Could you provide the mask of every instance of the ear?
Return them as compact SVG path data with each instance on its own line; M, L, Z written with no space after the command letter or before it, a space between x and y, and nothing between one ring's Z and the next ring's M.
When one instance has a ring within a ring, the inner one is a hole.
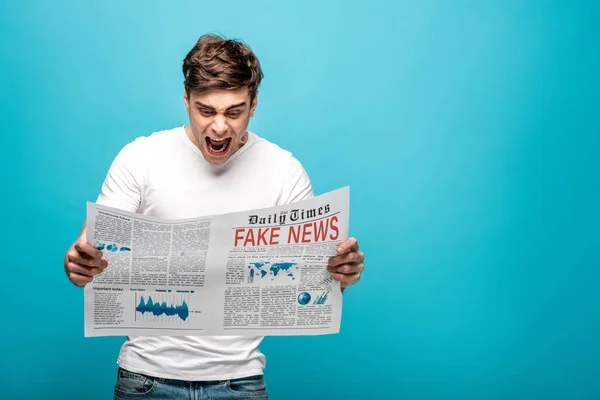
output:
M184 102L187 114L188 112L188 115L190 111L189 106L189 98L187 93L184 88L184 94L183 99L184 97Z
M250 117L251 119L254 115L254 112L257 106L258 102L258 92L257 90L255 96L251 105L250 112Z

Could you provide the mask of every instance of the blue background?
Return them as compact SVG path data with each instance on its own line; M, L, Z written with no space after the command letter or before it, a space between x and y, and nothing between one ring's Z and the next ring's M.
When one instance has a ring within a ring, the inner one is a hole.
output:
M369 1L230 1L226 2L142 1L109 2L13 1L0 3L0 72L3 241L1 283L2 325L0 345L1 398L6 399L105 399L111 396L121 338L83 338L83 291L71 285L63 273L62 256L79 234L87 200L94 201L112 159L121 147L136 137L185 123L181 69L182 59L201 34L214 31L248 42L259 57L265 73L252 130L294 152L307 169L317 194L351 184L351 234L357 236L367 258L363 280L345 294L342 333L334 336L267 338L262 347L268 358L266 377L272 399L361 398L444 399L600 399L599 227L600 173L600 66L599 3L590 1Z

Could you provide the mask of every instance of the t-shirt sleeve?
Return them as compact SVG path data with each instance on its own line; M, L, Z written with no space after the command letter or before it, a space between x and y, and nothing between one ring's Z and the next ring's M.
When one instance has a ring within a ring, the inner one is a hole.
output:
M128 144L120 151L113 161L105 179L100 193L97 199L97 203L111 207L131 212L137 212L142 200L142 189L143 175L141 169L141 161L139 155L139 142L136 141Z
M278 204L288 204L314 197L312 186L309 177L307 173L301 164L296 158L292 157L289 171L285 179L281 196Z

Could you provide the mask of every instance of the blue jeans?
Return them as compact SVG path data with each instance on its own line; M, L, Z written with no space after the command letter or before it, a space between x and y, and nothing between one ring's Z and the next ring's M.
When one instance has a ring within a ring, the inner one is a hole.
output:
M258 375L236 379L216 381L185 381L147 376L118 368L117 381L114 390L114 400L139 399L150 399L170 400L174 399L197 400L203 400L252 399L256 400L268 399L263 375Z

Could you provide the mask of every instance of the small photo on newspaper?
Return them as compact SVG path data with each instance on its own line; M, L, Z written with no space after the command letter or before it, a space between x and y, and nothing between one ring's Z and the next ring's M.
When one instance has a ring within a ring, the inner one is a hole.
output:
M304 201L271 208L181 220L165 220L87 202L87 240L101 252L110 265L84 288L84 308L85 336L221 336L237 335L257 336L334 334L340 331L342 304L341 284L333 279L327 269L328 259L336 255L336 247L348 237L349 215L349 186Z

